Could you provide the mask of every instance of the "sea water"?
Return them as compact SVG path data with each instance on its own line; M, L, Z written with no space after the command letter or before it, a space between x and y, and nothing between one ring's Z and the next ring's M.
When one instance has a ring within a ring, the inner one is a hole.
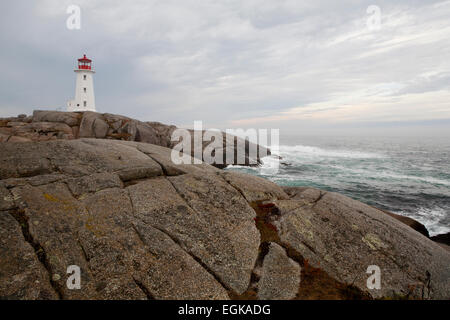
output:
M352 198L382 209L413 218L424 224L432 235L450 232L450 139L443 137L334 137L281 136L279 154L282 158L278 173L267 169L274 165L274 157L263 158L264 163L261 167L251 168L236 166L227 167L227 170L245 172L267 178L281 186L308 186L344 194Z

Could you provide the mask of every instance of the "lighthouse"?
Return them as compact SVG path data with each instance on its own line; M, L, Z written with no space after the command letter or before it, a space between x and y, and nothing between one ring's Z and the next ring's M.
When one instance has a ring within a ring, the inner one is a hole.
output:
M95 102L94 90L93 83L93 74L95 73L92 67L92 60L87 58L85 54L82 58L78 59L78 68L73 71L76 73L76 79L75 98L67 102L67 111L73 112L80 111L96 111Z

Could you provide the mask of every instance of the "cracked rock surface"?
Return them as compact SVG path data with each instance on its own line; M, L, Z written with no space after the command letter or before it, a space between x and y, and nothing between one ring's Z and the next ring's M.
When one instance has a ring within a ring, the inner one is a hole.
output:
M286 255L285 249L275 243L270 243L269 245L268 252L264 259L262 267L261 278L258 284L258 298L266 300L283 300L292 299L296 297L300 281L300 266Z
M450 298L450 254L438 245L397 220L374 208L340 195L309 188L282 188L262 178L224 171L203 163L196 165L175 165L170 158L171 150L161 146L130 141L82 138L75 140L61 140L38 142L0 143L0 299L335 299L410 298L423 299ZM366 285L368 265L378 265L381 270L381 290L369 290ZM68 278L67 267L77 265L81 270L81 289L69 289L66 284ZM42 114L46 121L61 121L71 126L80 119L73 115L54 119ZM96 119L83 125L101 129ZM109 115L108 125L120 127L113 117Z

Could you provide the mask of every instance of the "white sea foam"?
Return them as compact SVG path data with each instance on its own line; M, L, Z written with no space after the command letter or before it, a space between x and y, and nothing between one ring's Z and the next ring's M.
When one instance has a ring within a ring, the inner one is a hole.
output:
M410 212L402 211L398 212L398 214L410 217L422 223L426 227L430 234L432 236L440 234L444 234L450 232L450 228L448 224L443 223L443 221L446 217L446 210L442 208L437 207L433 208L425 208L421 207L415 212Z
M385 172L381 172L377 174L378 177L382 177L386 178L404 180L412 180L419 181L432 184L438 184L446 186L450 186L450 181L435 178L431 177L423 177L411 175L401 175L393 173Z
M265 177L277 183L284 185L310 185L333 190L342 191L350 196L354 196L364 202L383 203L384 206L404 209L398 214L403 214L423 223L432 235L450 232L449 207L445 199L450 197L450 183L448 167L442 165L436 155L431 155L430 162L427 155L417 156L417 151L413 147L411 152L393 150L387 141L386 146L386 151L382 145L374 152L364 152L357 147L353 150L349 150L350 146L343 144L341 148L335 148L331 146L325 148L303 145L290 146L282 145L276 154L263 158L261 166L252 168L237 166L231 168ZM271 170L279 160L277 156L282 157L279 173ZM282 165L287 162L288 166Z
M346 158L364 159L369 158L384 158L384 155L379 154L348 150L340 150L324 149L317 147L301 145L291 146L282 145L279 148L281 156L286 155L292 155L296 156L301 155L321 157Z
M366 178L370 178L394 180L405 180L418 181L436 185L450 186L450 181L436 178L428 176L404 175L388 171L375 170L367 169L360 169L348 167L337 165L328 165L333 168L341 171L345 171L354 175L356 174Z

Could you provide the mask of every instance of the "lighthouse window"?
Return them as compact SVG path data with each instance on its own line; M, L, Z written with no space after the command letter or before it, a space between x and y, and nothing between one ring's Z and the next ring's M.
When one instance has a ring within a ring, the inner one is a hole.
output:
M85 94L86 92L86 88L83 88L84 92Z
M83 75L83 80L86 80L86 75Z
M83 101L83 106L86 107L87 106L87 102L85 101Z

